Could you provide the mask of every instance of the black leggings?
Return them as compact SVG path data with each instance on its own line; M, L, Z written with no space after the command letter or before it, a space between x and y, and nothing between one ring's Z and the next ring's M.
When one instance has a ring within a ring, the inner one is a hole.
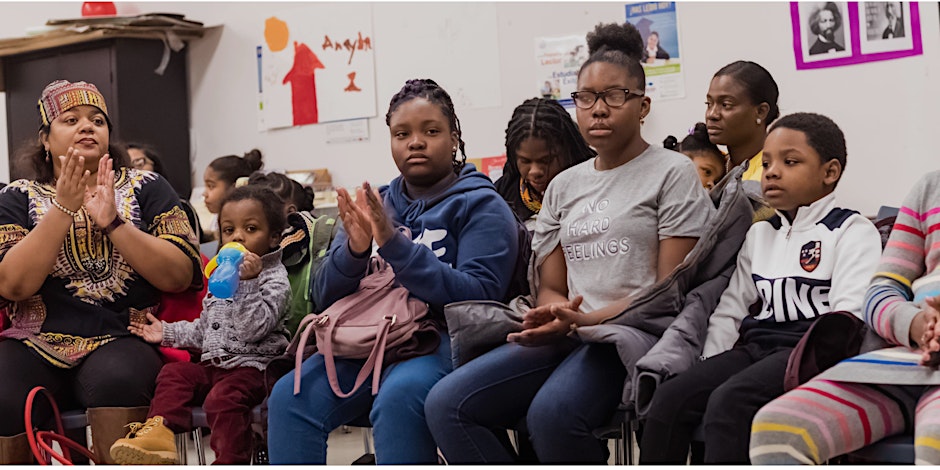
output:
M128 407L149 405L154 391L156 377L163 363L157 349L136 337L122 337L104 345L84 358L75 368L64 369L53 366L20 341L8 339L0 340L0 417L0 436L12 436L25 431L24 421L25 401L30 390L38 385L44 386L54 395L60 410L106 406ZM51 411L41 399L34 410L34 421L41 422L51 417Z

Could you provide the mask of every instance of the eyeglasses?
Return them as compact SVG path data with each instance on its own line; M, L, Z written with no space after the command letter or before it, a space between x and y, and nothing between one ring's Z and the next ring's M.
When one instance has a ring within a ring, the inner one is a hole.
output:
M144 167L148 165L152 165L154 163L148 158L139 158L138 159L134 159L131 163L134 168L139 169L144 169Z
M580 91L572 92L571 96L576 106L582 109L591 109L595 104L599 97L610 107L618 107L623 106L631 95L644 96L646 92L638 90L632 90L625 88L612 88L601 92L585 91Z

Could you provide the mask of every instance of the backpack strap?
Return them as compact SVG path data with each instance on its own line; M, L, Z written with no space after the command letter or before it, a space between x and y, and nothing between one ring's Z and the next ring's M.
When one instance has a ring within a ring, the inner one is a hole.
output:
M313 220L313 224L309 231L310 244L308 250L309 261L305 275L307 279L307 287L305 290L305 298L315 311L319 310L311 298L310 294L313 287L314 275L326 256L339 227L335 218L322 216Z
M373 374L372 387L374 396L378 391L387 340L389 331L394 321L394 317L385 316L376 327L376 339L369 356L357 375L353 388L348 392L343 392L339 384L332 347L332 339L335 322L326 315L308 314L302 321L298 329L299 334L291 344L290 349L295 348L294 386L293 391L294 395L299 395L302 363L303 345L307 344L312 329L319 328L326 328L325 337L330 339L317 345L319 351L323 356L329 383L335 394L342 399L350 396L363 385L370 373Z
M320 352L323 356L329 383L336 396L340 398L346 398L350 396L364 384L370 374L373 374L372 387L372 394L375 395L378 391L388 334L393 322L393 317L385 316L376 326L376 338L369 356L357 375L353 388L348 392L343 392L339 384L332 347L332 341L324 341L318 347ZM327 318L326 325L314 323L314 328L321 327L326 328L325 337L332 339L335 322ZM295 389L299 392L299 375L295 375Z
M310 213L305 211L298 212L305 224L308 235L309 244L308 245L307 255L309 259L302 278L307 286L303 291L304 300L307 304L308 308L312 304L309 286L310 286L310 275L312 271L310 267L312 263L313 257L312 253L315 248L315 244L314 235L317 229L319 219L315 217Z

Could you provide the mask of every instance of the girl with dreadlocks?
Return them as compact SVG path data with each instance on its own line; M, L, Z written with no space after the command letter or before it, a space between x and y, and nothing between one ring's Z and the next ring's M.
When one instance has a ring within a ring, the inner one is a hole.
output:
M487 177L467 163L459 124L450 95L432 80L411 80L392 98L386 119L391 135L391 153L401 175L375 193L365 181L354 202L346 190L338 190L339 215L343 223L311 288L317 306L327 307L355 290L369 267L370 254L375 250L394 270L396 280L429 306L429 320L414 336L415 344L386 353L379 390L375 396L368 381L348 398L337 398L328 382L323 355L315 354L302 364L300 394L293 395L293 372L277 382L269 398L269 441L270 462L280 464L325 463L328 432L367 414L373 426L378 464L437 464L436 446L425 421L424 402L430 388L452 369L450 339L444 325L443 306L447 303L470 300L503 300L519 254L516 220ZM350 389L364 361L337 358L336 368L341 388ZM398 225L409 228L411 237L398 230Z
M514 428L525 418L534 452L541 463L607 462L607 444L593 437L591 430L607 422L621 399L626 370L613 345L581 343L568 335L577 316L596 321L623 311L631 295L665 277L684 259L703 231L713 208L689 158L647 143L640 134L641 123L650 111L650 100L644 93L645 76L639 60L644 43L633 25L606 24L586 36L591 55L578 74L578 90L572 94L577 110L578 126L585 141L597 150L597 156L559 174L547 189L538 215L532 247L540 274L535 308L525 313L522 332L509 334L508 343L476 358L441 380L427 397L426 414L433 434L448 463L509 463L515 458L496 435L501 429ZM625 327L635 340L630 341L636 361L659 339L641 330Z
M515 109L506 130L506 150L507 158L502 177L495 182L496 188L520 219L525 222L527 230L534 231L535 219L541 207L543 195L549 183L559 172L597 155L581 136L576 124L565 109L555 99L533 98L525 101Z

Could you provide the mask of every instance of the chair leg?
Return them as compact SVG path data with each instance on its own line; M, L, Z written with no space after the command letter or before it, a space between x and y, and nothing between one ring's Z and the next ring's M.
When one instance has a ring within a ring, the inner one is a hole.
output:
M181 465L188 465L187 446L187 441L188 441L186 433L182 433L180 434L176 434L175 437L176 444L178 455L178 460Z
M364 448L364 453L369 454L374 453L372 449L372 428L362 428L362 432Z
M198 465L206 465L205 452L202 439L202 428L195 428L192 432L194 443L195 450L197 455L197 461Z
M626 465L635 465L634 454L634 439L633 420L628 418L621 423L621 431L623 438L623 446L620 450L621 456L626 456Z

